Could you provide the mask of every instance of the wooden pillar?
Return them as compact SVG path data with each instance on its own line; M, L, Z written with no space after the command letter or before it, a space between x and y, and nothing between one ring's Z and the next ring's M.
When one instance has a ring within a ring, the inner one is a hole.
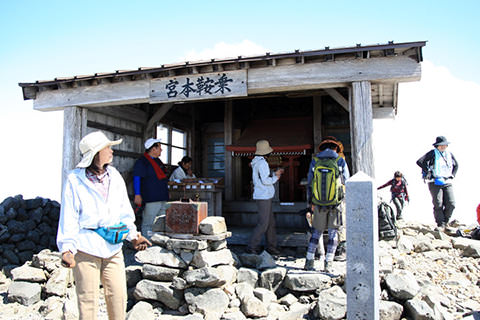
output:
M233 165L232 156L230 152L225 149L225 201L233 200ZM226 146L232 144L233 132L233 101L230 100L225 102L224 121L224 145Z
M79 148L79 143L82 137L87 134L87 109L79 107L66 107L64 110L64 119L63 142L62 178L62 189L65 180L69 172L70 171L75 168L82 158Z
M374 164L372 142L373 122L372 113L371 90L371 85L369 81L362 81L360 82L353 82L351 92L349 99L350 115L350 126L352 153L353 173L362 171L374 179Z
M313 139L314 143L313 147L313 151L314 155L318 150L318 147L322 139L322 96L313 96Z

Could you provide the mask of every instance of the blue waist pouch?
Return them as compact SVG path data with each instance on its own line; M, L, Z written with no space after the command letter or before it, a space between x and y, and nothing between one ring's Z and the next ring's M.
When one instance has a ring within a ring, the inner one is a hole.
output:
M100 227L96 229L90 229L96 232L98 234L108 242L112 244L118 244L122 242L125 240L129 232L129 230L125 224L123 223L119 223L117 224L112 226L106 227Z

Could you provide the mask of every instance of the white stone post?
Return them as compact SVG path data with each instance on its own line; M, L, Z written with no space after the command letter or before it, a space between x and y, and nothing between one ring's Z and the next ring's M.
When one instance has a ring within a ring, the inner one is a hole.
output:
M346 278L347 300L347 320L379 320L379 307L380 291L379 278L378 237L378 219L376 193L372 178L360 171L349 179L346 184L346 202L347 252L347 271Z

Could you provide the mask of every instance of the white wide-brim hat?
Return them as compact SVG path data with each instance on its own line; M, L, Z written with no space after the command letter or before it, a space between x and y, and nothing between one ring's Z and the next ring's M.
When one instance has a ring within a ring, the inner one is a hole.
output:
M273 150L270 146L268 141L266 140L258 140L256 144L256 148L255 155L261 155L261 156L269 154L274 151Z
M113 141L108 139L103 132L99 131L95 131L84 136L81 140L79 144L79 148L82 154L82 159L76 166L80 168L85 168L89 166L92 162L95 155L97 153L104 148L109 146L121 144L122 139L117 140Z

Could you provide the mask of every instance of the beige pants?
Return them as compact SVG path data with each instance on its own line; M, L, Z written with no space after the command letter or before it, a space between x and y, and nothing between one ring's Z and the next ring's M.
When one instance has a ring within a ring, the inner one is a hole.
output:
M101 258L84 253L79 251L75 256L76 266L73 271L76 287L80 320L93 320L97 319L98 308L100 295L99 290L100 280L103 285L108 315L109 320L124 320L126 315L126 303L127 299L126 282L124 259L122 251L109 258Z

